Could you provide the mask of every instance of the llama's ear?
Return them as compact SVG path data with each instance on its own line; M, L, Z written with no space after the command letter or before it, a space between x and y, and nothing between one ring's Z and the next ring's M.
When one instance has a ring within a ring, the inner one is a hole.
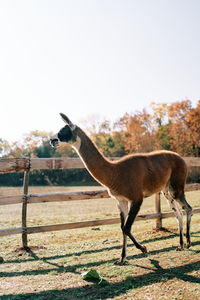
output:
M71 129L74 130L76 126L75 126L65 114L61 113L60 114L64 122L68 124Z

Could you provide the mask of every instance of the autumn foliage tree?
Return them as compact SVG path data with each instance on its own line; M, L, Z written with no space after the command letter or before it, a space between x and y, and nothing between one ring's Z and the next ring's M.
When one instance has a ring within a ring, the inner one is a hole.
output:
M143 112L137 112L133 114L126 114L116 123L119 129L121 125L121 129L124 133L125 144L125 148L126 152L130 153L135 152L149 152L155 150L159 148L159 144L156 133L155 128L153 124L153 120L152 115L146 112L146 110L141 111Z
M179 153L183 155L187 155L192 154L191 151L191 142L190 133L188 129L188 127L185 120L186 120L186 116L187 116L191 109L191 102L188 100L185 101L173 103L172 104L168 106L168 113L169 123L168 130L170 149Z
M191 146L191 151L194 156L199 156L200 154L200 100L196 108L192 108L187 114L185 118L185 123L188 129L188 135L190 140Z
M196 108L192 108L191 100L186 100L179 102L175 102L171 104L153 104L154 118L157 124L157 133L160 144L162 149L173 150L184 156L198 156L199 154L198 141L200 130L198 130L200 118L199 111L200 105L198 104Z

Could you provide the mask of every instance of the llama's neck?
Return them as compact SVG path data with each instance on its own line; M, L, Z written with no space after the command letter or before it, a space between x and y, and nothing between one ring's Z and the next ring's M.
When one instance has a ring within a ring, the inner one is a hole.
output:
M110 186L112 178L111 174L113 173L111 169L112 169L112 163L111 163L102 155L94 144L88 136L78 127L77 128L77 140L74 144L73 146L83 161L84 164L93 177L102 184L108 187Z

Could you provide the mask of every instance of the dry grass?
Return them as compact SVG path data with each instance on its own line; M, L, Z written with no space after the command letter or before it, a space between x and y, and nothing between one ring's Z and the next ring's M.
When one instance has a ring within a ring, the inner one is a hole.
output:
M15 235L1 238L0 249L0 255L4 258L4 262L0 264L0 299L7 299L101 299L188 299L200 299L200 262L199 258L200 248L200 214L192 217L192 249L179 252L175 250L179 240L176 219L172 218L163 220L163 226L167 228L166 232L153 230L156 220L135 222L133 230L138 240L147 246L148 254L141 254L129 241L128 248L128 257L127 264L123 266L117 266L112 263L120 257L122 239L119 225L114 225L46 233L32 234L28 238L32 250L28 253L21 250L21 235ZM55 203L33 204L28 206L28 225L52 224L114 217L119 216L115 201L111 199L102 199L100 200L79 201L63 203ZM0 228L7 228L21 226L21 205L0 206ZM85 282L79 274L92 268L100 273L104 280L102 285ZM79 188L60 187L44 188L30 187L29 193L40 193L79 190L83 190L83 186ZM187 192L188 200L193 207L199 207L200 191ZM140 213L149 213L154 211L154 198L145 200ZM10 189L0 188L0 195L14 195L22 192L22 189ZM162 211L169 210L165 200L162 200ZM93 187L84 189L98 189Z

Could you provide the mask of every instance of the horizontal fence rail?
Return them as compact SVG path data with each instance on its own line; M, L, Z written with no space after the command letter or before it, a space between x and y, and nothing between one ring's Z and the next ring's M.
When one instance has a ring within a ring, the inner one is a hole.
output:
M17 234L22 234L22 242L24 247L27 247L27 234L72 229L96 226L114 224L120 223L120 218L115 218L109 219L88 221L71 223L47 225L30 227L27 227L26 222L27 208L27 204L41 203L50 202L71 201L95 199L105 198L109 198L110 196L106 190L90 191L79 192L61 193L35 194L28 194L28 190L29 172L33 170L38 170L47 169L51 170L58 169L66 169L83 168L85 167L81 159L77 158L7 158L3 159L0 159L0 173L24 172L24 194L17 196L0 196L0 205L5 205L22 203L22 227L18 228L13 228L0 230L0 236L3 236ZM173 212L162 213L160 203L160 194L156 194L155 201L155 213L136 216L136 221L154 219L156 220L156 228L162 228L162 219L174 216ZM189 167L196 166L200 166L200 158L186 157L184 159ZM200 190L200 184L191 184L186 186L185 191ZM193 209L193 214L200 213L200 208Z
M80 158L30 158L32 159L26 158L2 158L4 159L0 159L0 173L22 172L23 172L27 170L33 171L31 170L43 170L41 169L49 170L60 169L60 170L64 169L68 169L85 168L84 164ZM200 167L200 158L198 157L183 157L186 163L189 167ZM112 160L117 160L117 158L112 158Z
M27 198L27 203L34 203L51 202L70 201L83 200L94 199L105 198L109 198L108 192L105 190L101 191L94 191L74 192L57 193L39 194L28 194L26 198ZM24 199L24 195L20 195L18 196L14 196L0 197L0 205L5 205L12 204L23 203Z
M6 158L4 159L0 159L0 173L6 173L19 172L23 172L30 169L30 159L28 158Z
M45 232L53 231L57 231L71 229L76 229L81 228L98 226L103 225L107 225L116 224L120 223L120 218L110 218L112 219L107 219L88 221L69 223L50 225L35 226L31 227L21 228L23 227L17 228L13 228L0 230L0 236L4 236L23 233L25 231L29 234ZM160 218L165 219L165 218L174 217L174 213L172 212L167 212L163 213L156 213L141 215L136 216L136 221L139 221L148 220ZM193 214L195 214L200 213L200 208L196 208L198 209L193 209ZM182 210L183 214L185 214L184 210L183 212Z
M40 194L27 194L26 199L27 203L29 204L38 203L53 202L72 201L83 200L96 199L105 198L109 198L110 196L107 191L108 190L97 190L99 191L95 191L73 192L54 193ZM0 205L6 205L22 203L24 202L24 195L19 195L15 196L1 196L0 199ZM189 191L200 190L200 184L189 184L185 186L185 191Z

